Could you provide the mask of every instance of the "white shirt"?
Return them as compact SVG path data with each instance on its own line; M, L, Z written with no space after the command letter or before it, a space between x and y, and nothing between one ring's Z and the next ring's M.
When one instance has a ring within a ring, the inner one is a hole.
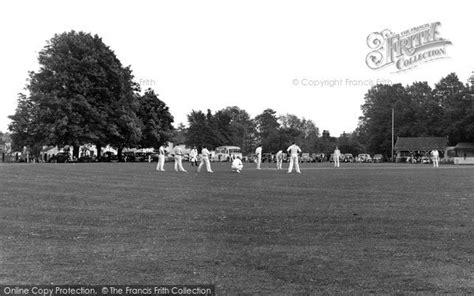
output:
M276 159L282 159L283 158L283 154L282 150L279 150L276 154Z
M335 149L334 153L334 157L338 157L342 154L341 153L339 149Z
M294 144L289 147L288 146L287 153L288 151L291 155L292 156L298 156L298 153L302 152L301 151L300 147L295 144Z
M174 149L174 153L175 155L179 155L182 156L184 154L183 150L180 146L176 146Z
M165 151L163 146L160 146L159 149L159 155L165 155Z
M241 160L239 158L235 158L237 159L234 159L232 163L232 167L238 167L243 165Z
M257 147L255 151L255 154L260 155L262 154L262 147Z
M433 150L431 153L432 156L436 158L440 157L439 156L439 152L437 150Z
M203 148L201 153L203 158L208 158L210 153L207 148Z
M198 153L197 154L197 149L192 149L190 152L190 157L192 158L196 157Z

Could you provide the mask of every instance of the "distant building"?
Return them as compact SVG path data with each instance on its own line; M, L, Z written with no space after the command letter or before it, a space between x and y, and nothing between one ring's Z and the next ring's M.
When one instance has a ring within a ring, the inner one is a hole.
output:
M397 162L404 162L408 158L416 158L429 155L430 151L435 150L439 150L441 158L444 154L445 150L447 146L448 141L447 137L398 137L394 149Z
M463 143L458 143L454 148L454 164L474 164L474 143L470 143L462 142Z

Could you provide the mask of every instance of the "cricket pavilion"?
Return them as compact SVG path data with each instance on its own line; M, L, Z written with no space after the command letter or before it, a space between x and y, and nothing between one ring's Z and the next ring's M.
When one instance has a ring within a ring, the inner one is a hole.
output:
M438 150L440 154L440 158L443 158L448 142L447 137L397 137L396 143L394 147L396 159L397 162L404 162L408 159L420 159L425 156L429 156L432 150Z
M474 143L473 143L462 142L457 144L457 145L453 147L449 147L451 151L448 151L448 155L451 159L452 158L454 164L474 164Z

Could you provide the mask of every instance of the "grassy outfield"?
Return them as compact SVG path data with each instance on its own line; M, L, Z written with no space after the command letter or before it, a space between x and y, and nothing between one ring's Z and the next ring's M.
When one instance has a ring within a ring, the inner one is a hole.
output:
M255 170L255 164L248 165L241 174L231 174L228 164L213 164L214 174L196 173L186 164L191 173L175 173L170 162L165 165L167 172L161 173L154 170L156 163L107 164L0 164L0 284L215 284L219 295L250 294L282 295L324 292L332 293L349 292L395 293L420 292L474 293L474 166L445 166L435 169L428 165L395 165L389 164L347 165L335 170L328 164L305 164L301 176L271 169Z

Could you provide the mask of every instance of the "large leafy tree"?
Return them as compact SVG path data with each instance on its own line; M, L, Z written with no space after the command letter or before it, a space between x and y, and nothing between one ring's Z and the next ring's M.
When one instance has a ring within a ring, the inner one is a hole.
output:
M434 98L439 102L442 116L440 122L444 135L447 135L450 142L453 145L459 142L467 142L474 141L474 103L473 92L465 85L460 81L455 73L451 73L440 80L440 82L436 84L433 93Z
M407 100L407 94L405 88L399 83L394 85L377 85L371 88L365 96L365 104L361 106L363 115L360 119L360 133L363 140L365 142L370 153L381 153L387 155L391 155L391 123L392 109L397 110L395 118L395 122L402 122L402 109L409 108L405 104Z
M255 145L255 125L253 121L245 110L243 110L236 106L231 106L218 111L214 115L213 123L219 133L224 135L220 137L225 140L219 144L223 145L236 145L240 147L245 154L252 151Z
M169 107L162 101L158 97L152 89L147 89L143 95L139 97L139 101L138 116L143 124L141 124L142 130L142 136L140 142L140 147L152 147L157 148L166 142L171 140L174 135L174 130L172 124L174 119L169 111Z
M128 146L138 142L141 136L140 123L136 114L138 106L135 93L137 86L132 81L133 77L129 68L123 67L113 51L105 45L100 37L82 32L71 31L54 36L39 54L40 69L36 72L31 72L27 89L29 93L24 99L28 101L29 110L32 114L29 119L36 127L29 127L27 139L21 140L26 143L32 141L38 144L71 145L75 147L85 143L93 143L100 147L106 144L111 144L119 147ZM23 107L19 105L16 114L12 116L11 131L17 141L22 137L20 120Z
M247 112L235 106L227 107L214 113L209 109L205 115L202 111L192 111L188 116L188 120L189 126L187 130L186 144L200 146L206 145L207 147L214 148L223 145L235 145L240 147L244 153L250 152L253 148L255 144L255 128L254 123Z
M212 114L209 109L207 115L201 111L193 111L188 115L188 122L189 126L186 131L186 137L185 141L187 145L200 147L205 146L211 148L216 146L216 139L210 123L212 119Z
M257 132L257 139L263 146L265 151L278 151L281 147L281 141L279 131L280 125L277 118L276 113L273 109L265 109L263 112L255 117L255 120Z
M290 114L286 114L279 117L280 126L279 130L280 138L280 142L279 140L280 147L285 148L289 146L293 141L299 144L303 151L308 152L312 151L316 151L319 133L319 129L318 129L313 121L303 118L301 119L295 115Z

